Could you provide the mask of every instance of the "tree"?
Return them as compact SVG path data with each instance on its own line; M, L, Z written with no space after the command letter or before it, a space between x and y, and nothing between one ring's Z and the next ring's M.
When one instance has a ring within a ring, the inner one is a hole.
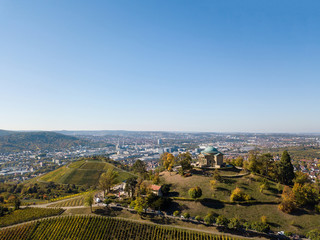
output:
M164 196L168 195L170 191L171 185L172 184L163 184L161 187L161 191Z
M231 229L236 229L236 230L241 228L241 226L240 222L238 218L231 218L228 224L228 228Z
M210 186L213 191L215 191L217 188L217 184L218 184L217 180L211 180L210 182Z
M99 188L104 191L104 198L107 191L107 193L109 193L111 189L111 187L115 185L118 181L117 182L118 172L114 171L112 170L114 169L109 168L107 172L102 174L101 175L99 181Z
M299 171L295 173L295 177L294 182L297 183L301 184L302 185L306 183L312 183L312 182L308 174L306 173L304 173Z
M173 212L173 216L175 216L175 217L179 216L180 212L177 210Z
M210 213L206 215L204 219L204 222L207 224L213 224L215 222L215 218L213 214L211 213Z
M188 151L187 153L179 153L178 158L179 163L181 166L181 175L184 175L185 171L192 169L192 167L191 163L192 159L191 155Z
M320 230L315 229L313 230L312 230L307 233L307 237L312 240L320 240Z
M190 214L187 212L186 211L183 215L183 216L185 219L189 219L190 218Z
M190 197L196 199L196 198L200 198L202 196L202 192L201 188L197 186L197 187L189 189L188 193Z
M241 156L239 156L235 159L234 164L239 167L243 167L244 158Z
M137 178L135 177L130 177L126 180L125 189L124 189L128 194L130 198L130 196L132 197L134 196L135 190L137 183Z
M291 162L291 158L288 152L286 151L284 151L282 155L281 159L278 166L278 174L280 182L284 184L288 185L292 184L292 182L295 176L294 172L294 168Z
M292 192L294 196L295 203L299 206L307 206L305 205L313 206L317 203L319 196L319 192L317 188L312 184L308 183L303 184L305 185L298 184L300 183L295 183L293 187Z
M226 226L228 225L228 221L229 222L227 218L222 215L219 215L216 220L216 224L219 225L227 227Z
M293 192L292 191L289 186L285 186L283 190L283 192L281 196L282 197L282 201L278 206L279 210L286 213L290 213L296 209L296 206Z
M20 208L21 203L20 199L16 196L14 200L14 209L17 210Z
M162 165L163 165L165 169L169 171L170 168L170 171L172 171L172 167L174 166L175 161L175 157L170 153L165 152L165 153L160 156L160 161Z
M219 181L217 182L222 182L223 179L219 173L218 169L215 169L213 175L214 180Z
M235 201L249 201L251 197L250 196L250 195L244 193L241 189L237 187L237 188L234 189L230 197L230 201L234 202Z
M135 204L134 209L138 212L136 213L141 214L145 209L146 211L147 205L147 204L146 200L141 197L137 197L135 201Z
M147 172L145 163L142 161L138 159L133 165L132 167L133 171L133 172L138 174L142 177L145 178Z
M90 206L91 211L92 213L92 206L94 202L93 196L94 198L93 193L88 193L85 198L84 201L85 199L85 204L86 206Z

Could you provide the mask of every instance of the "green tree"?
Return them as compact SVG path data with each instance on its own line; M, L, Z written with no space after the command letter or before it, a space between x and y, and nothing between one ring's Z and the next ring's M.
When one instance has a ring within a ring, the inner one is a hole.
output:
M107 172L102 174L101 175L99 181L99 188L104 191L104 196L105 198L105 194L110 192L112 186L114 186L117 182L118 184L117 176L118 178L118 172L114 171L112 170L114 169L109 168Z
M177 161L178 159L180 166L181 164L181 173L179 174L184 175L185 171L192 169L192 165L191 164L192 158L190 153L188 152L186 153L179 153L178 158L177 156Z
M147 204L146 200L141 197L137 197L135 201L135 204L134 209L138 212L136 213L140 214L147 208Z
M227 218L222 215L219 215L216 220L216 224L218 225L227 227L227 226L229 222Z
M204 219L204 222L207 224L213 224L215 222L215 218L213 214L211 213L210 213L206 215Z
M291 158L288 152L286 151L284 151L282 155L281 159L278 166L278 174L280 182L284 184L288 185L292 184L292 182L295 176L294 172L294 168L291 162Z
M16 196L14 200L14 209L17 210L20 208L21 203L20 199Z
M143 178L145 178L147 174L146 175L147 171L146 168L146 164L142 161L138 159L139 160L136 160L132 167L133 171L133 172L138 174Z
M135 189L138 182L137 183L137 178L135 177L129 177L126 181L125 188L124 190L128 193L129 197L133 197L135 193Z
M231 218L228 224L228 228L231 229L240 229L241 227L241 226L240 222L238 218Z
M197 186L197 187L189 189L188 193L190 197L196 199L196 198L200 198L202 196L202 192L201 188Z
M86 206L90 206L91 211L92 213L92 206L94 202L94 201L93 197L94 199L93 193L88 193L85 198L84 201L85 199L85 204Z
M320 229L315 229L313 230L312 230L307 233L307 237L312 240L320 240Z

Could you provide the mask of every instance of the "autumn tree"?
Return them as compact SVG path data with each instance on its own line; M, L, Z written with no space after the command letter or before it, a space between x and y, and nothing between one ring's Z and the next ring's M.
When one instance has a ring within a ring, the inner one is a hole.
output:
M281 202L278 206L279 210L280 210L286 213L290 213L296 209L296 207L294 195L290 187L286 186L285 186L282 193L281 198L282 196L282 200Z
M162 165L163 165L166 170L171 171L172 171L172 169L175 163L175 157L170 153L165 152L165 153L160 156L160 161Z
M295 183L292 189L292 192L294 196L295 203L299 206L305 206L310 205L308 206L313 206L317 203L319 196L319 190L313 184L309 183L302 184L298 183Z

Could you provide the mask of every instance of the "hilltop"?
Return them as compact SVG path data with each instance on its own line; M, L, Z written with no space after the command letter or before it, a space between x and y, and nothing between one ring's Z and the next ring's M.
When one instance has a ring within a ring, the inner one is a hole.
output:
M74 147L85 143L86 142L78 138L71 136L64 135L59 133L51 132L15 132L0 130L0 152L15 152L29 150L52 150L66 148Z
M69 164L46 174L39 178L39 181L46 182L54 182L62 184L66 184L85 185L92 186L97 185L100 175L105 172L109 169L113 169L119 172L118 181L122 181L133 175L133 174L117 167L110 163L97 160L92 160L84 159Z
M170 184L171 188L170 196L174 201L170 209L171 214L177 210L182 213L188 213L192 216L199 216L204 217L211 212L218 215L222 215L228 218L236 217L242 220L251 221L260 221L262 216L266 216L267 222L273 231L280 231L284 230L293 232L303 234L317 227L320 220L320 215L313 210L304 209L296 212L295 214L287 214L282 212L277 208L281 200L281 190L279 190L276 182L262 176L255 175L250 173L244 174L238 169L221 169L218 171L222 179L221 181L217 183L213 190L209 181L213 179L214 171L203 171L199 169L193 169L191 177L184 177L176 173L162 172L160 175L161 183ZM240 188L243 192L252 198L248 201L243 203L230 201L230 197L231 193L236 187ZM188 194L188 189L198 186L202 189L202 196L195 202ZM267 180L269 186L268 190L260 191L260 183ZM282 190L284 185L279 186Z

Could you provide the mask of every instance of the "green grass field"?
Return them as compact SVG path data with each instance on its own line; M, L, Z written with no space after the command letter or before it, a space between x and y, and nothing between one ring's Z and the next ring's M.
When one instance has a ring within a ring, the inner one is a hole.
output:
M84 160L80 160L72 163L67 166L64 166L58 169L46 174L38 179L41 181L48 182L53 181L51 182L56 182L61 184L65 184L86 185L93 186L97 184L99 179L100 175L106 171L111 168L119 172L118 181L122 181L133 175L133 174L125 171L121 169L115 167L109 163L95 161L85 162Z
M121 219L104 217L88 216L72 216L70 217L61 217L53 219L44 220L8 229L0 230L0 239L14 240L33 239L80 239L117 239L156 240L168 239L199 240L234 240L239 239L232 237L199 232L170 227L161 226L153 224L145 224Z

